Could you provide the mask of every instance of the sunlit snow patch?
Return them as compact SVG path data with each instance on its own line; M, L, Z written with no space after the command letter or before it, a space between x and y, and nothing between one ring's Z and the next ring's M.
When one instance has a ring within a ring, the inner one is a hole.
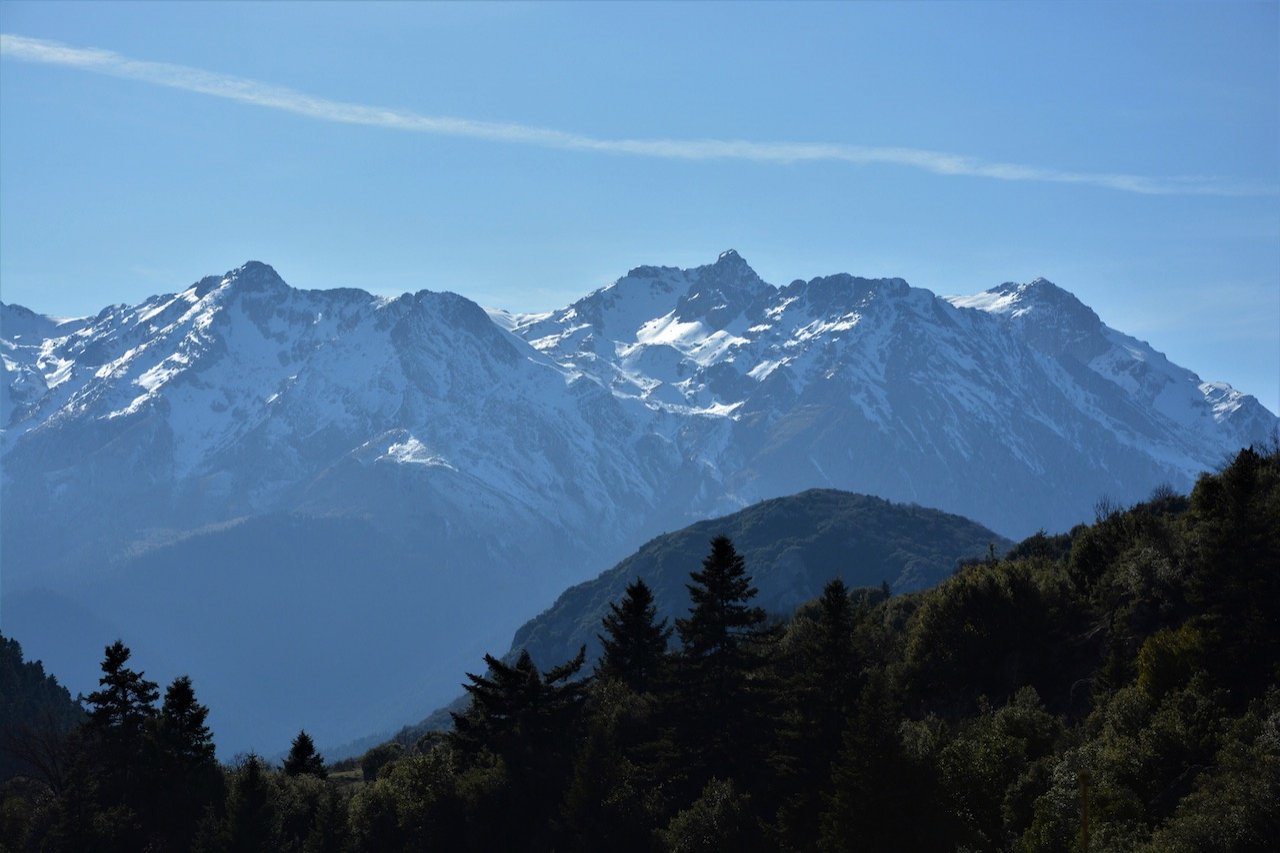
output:
M444 458L432 453L423 443L413 436L409 436L406 440L389 445L385 453L378 457L379 461L384 460L397 463L437 466L455 470Z

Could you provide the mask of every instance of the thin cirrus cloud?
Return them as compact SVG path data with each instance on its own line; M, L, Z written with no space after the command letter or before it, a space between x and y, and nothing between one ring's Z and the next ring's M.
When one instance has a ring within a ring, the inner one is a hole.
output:
M918 169L941 175L979 177L1002 180L1079 184L1150 195L1275 195L1276 188L1231 184L1207 177L1152 177L1132 174L1077 172L983 160L962 155L902 147L872 147L844 144L703 139L607 139L536 126L427 115L406 111L331 100L261 82L180 65L133 59L108 50L75 47L58 42L0 33L0 56L21 61L58 65L203 94L327 121L444 136L458 137L567 150L679 160L738 160L764 163L841 162L863 165L883 164Z

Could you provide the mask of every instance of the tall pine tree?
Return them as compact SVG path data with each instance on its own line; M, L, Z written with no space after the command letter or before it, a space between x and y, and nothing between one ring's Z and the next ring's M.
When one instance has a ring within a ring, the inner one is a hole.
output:
M167 688L159 716L156 718L154 738L161 752L176 771L201 767L213 762L215 750L211 732L206 723L209 709L197 701L189 676L179 676Z
M692 771L688 780L698 791L709 778L734 779L749 789L761 771L771 726L767 718L768 695L761 682L763 658L760 647L765 635L765 611L751 603L758 591L752 584L743 560L728 537L718 536L711 541L711 549L700 570L689 575L693 583L687 585L692 605L689 616L675 621L683 647L680 655L677 697L684 723L674 738Z
M146 679L144 673L127 666L132 652L118 639L105 650L99 689L86 696L90 711L80 741L80 754L76 760L76 795L87 797L100 817L95 817L91 831L98 837L90 846L107 849L126 849L143 847L155 821L153 795L160 778L155 763L150 761L149 734L156 712L154 704L159 695L157 684Z
M596 669L597 676L620 680L638 694L650 690L663 667L672 630L667 624L667 620L657 621L652 592L641 578L628 585L622 603L610 603L610 613L603 618L604 635L598 635L603 647L603 656Z
M689 618L676 619L676 627L683 645L683 654L687 659L705 662L709 672L721 672L727 675L739 669L745 653L745 644L759 634L766 617L764 610L749 604L758 592L746 572L745 563L728 537L721 535L711 541L711 551L702 564L702 571L689 574L693 583L687 585L692 605Z
M150 738L153 765L157 778L152 792L155 832L151 846L158 850L185 850L191 848L200 820L209 808L222 802L224 795L223 775L214 758L215 750L211 732L206 723L209 709L198 702L189 676L180 676L167 688L160 712L153 720Z
M291 748L283 764L284 773L288 776L311 775L322 779L327 778L327 771L323 757L316 749L312 738L302 729L291 743Z
M155 713L154 704L159 695L157 683L145 679L144 674L125 666L132 654L122 641L118 640L106 648L102 668L103 674L99 681L100 689L91 693L86 699L90 706L88 726L93 735L99 738L112 759L134 758L138 752L147 725Z
M775 761L787 797L778 815L779 829L795 849L814 849L817 843L817 823L823 807L822 792L829 787L833 760L840 747L845 724L857 708L860 663L853 635L856 613L845 583L837 578L827 583L818 602L801 610L791 622L787 639L788 661L793 668L787 681L786 716L781 733L781 747Z

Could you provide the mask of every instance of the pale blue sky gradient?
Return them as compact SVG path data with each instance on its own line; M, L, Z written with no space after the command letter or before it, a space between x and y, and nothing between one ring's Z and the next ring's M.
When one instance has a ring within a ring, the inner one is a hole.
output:
M1280 3L1156 4L479 4L5 3L0 3L0 32L34 42L6 41L0 64L0 298L52 314L81 314L166 291L257 258L300 287L358 286L378 293L450 289L489 305L527 311L560 306L642 263L696 265L733 246L770 282L827 274L896 275L940 293L966 293L1044 275L1077 294L1109 324L1145 339L1206 379L1225 380L1280 409ZM49 55L48 41L116 55L85 68ZM351 105L395 113L355 125ZM497 131L485 125L440 126L438 117L524 127Z

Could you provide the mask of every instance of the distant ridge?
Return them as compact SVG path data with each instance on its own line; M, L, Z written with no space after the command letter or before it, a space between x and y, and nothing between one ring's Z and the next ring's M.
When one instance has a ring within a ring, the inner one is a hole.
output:
M548 610L526 623L515 634L511 651L526 649L545 668L569 658L585 643L590 661L598 658L601 623L611 603L620 601L628 584L642 578L653 591L659 618L687 617L689 573L699 570L713 536L726 535L733 541L759 591L756 602L774 615L788 615L802 603L819 597L826 582L839 577L850 588L887 586L896 593L929 588L954 573L962 560L984 557L991 548L1002 554L1012 543L973 521L938 511L835 490L815 489L793 496L767 500L725 517L698 522L683 529L657 537L598 577L567 589Z

